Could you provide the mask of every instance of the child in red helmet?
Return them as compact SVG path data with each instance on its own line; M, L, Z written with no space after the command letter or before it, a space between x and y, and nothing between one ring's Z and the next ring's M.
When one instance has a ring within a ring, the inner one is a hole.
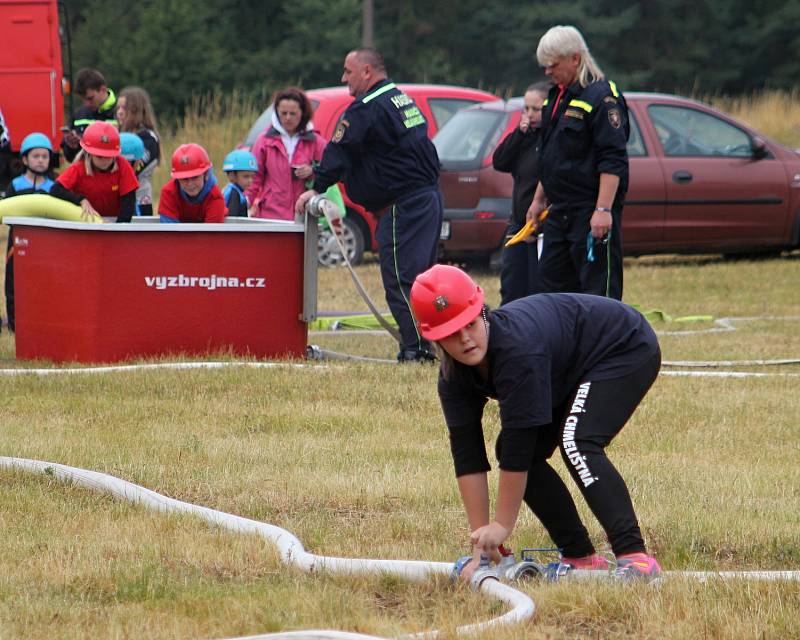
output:
M198 144L191 143L180 146L173 154L171 175L173 179L165 184L161 190L158 208L161 223L223 223L227 213L223 196L212 170L212 164L206 150Z
M119 162L120 148L120 137L116 128L108 122L99 121L93 123L86 128L80 141L81 151L74 162L56 181L66 189L81 194L84 198L81 203L84 214L116 217L116 222L130 222L135 212L135 193L139 183L133 170L128 162Z
M624 426L658 375L661 353L654 331L640 313L616 300L586 294L543 294L521 298L490 312L484 304L484 293L468 275L454 266L436 265L417 277L410 293L411 304L421 335L438 344L441 360L438 391L448 429L458 483L470 526L474 557L460 574L468 581L484 553L498 560L498 547L511 535L523 500L537 516L563 554L562 562L575 569L611 569L608 560L597 555L566 485L547 461L558 447L572 477L606 533L616 558L616 576L652 578L661 572L657 561L647 554L626 484L603 450ZM487 474L490 467L486 454L481 421L484 405L491 398L498 400L501 430L495 447L500 469L495 518L490 519Z

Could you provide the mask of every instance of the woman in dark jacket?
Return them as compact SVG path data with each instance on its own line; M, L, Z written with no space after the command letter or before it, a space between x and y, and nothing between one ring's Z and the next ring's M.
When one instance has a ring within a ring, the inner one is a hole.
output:
M498 146L493 155L493 166L496 171L511 173L513 178L512 215L506 237L514 236L526 223L526 216L538 184L538 154L537 149L540 139L540 127L543 102L551 85L545 81L529 86L524 95L524 105L519 124ZM538 256L535 236L530 236L528 240L508 247L503 250L501 273L501 304L539 292L537 270Z

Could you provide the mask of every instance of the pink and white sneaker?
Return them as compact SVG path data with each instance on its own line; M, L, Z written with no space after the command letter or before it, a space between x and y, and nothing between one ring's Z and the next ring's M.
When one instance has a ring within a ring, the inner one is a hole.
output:
M653 580L659 577L661 573L661 567L655 558L644 553L638 552L616 556L617 565L614 574L617 578L624 581L642 579L648 580Z
M608 559L595 553L591 555L578 558L561 557L561 563L569 566L574 570L586 570L609 571L611 567L611 565Z

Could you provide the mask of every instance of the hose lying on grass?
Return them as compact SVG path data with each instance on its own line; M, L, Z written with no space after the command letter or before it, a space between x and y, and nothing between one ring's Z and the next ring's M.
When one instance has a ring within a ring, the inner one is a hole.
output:
M375 575L390 574L409 580L422 581L435 574L450 576L453 563L401 560L355 559L314 555L307 552L298 538L288 531L277 526L172 499L140 486L103 473L42 461L0 456L0 467L43 473L75 485L110 494L117 498L142 505L159 512L186 513L197 516L209 523L238 533L257 534L276 545L284 562L309 572L324 571L343 574L358 575L370 574ZM479 586L482 593L512 607L507 613L484 622L458 627L455 631L461 635L477 634L493 627L516 624L533 617L535 606L530 597L510 586L494 580L486 580ZM287 633L251 636L250 640L257 638L332 638L368 640L383 640L372 636L335 631L302 631L292 635ZM427 631L401 636L405 638L436 638L440 631Z
M110 494L117 498L142 505L161 512L186 513L197 516L209 523L239 533L256 534L270 541L278 547L283 561L309 572L324 571L354 575L365 574L392 574L405 579L421 581L435 574L450 575L453 563L403 560L356 559L313 555L306 551L298 538L288 531L276 526L169 498L140 486L106 474L49 462L19 458L0 456L0 467L42 473L79 486ZM496 580L484 580L480 585L481 592L512 607L510 611L500 616L484 622L458 627L455 631L460 635L473 635L493 627L518 624L532 617L535 609L534 601L525 594ZM701 581L739 579L767 581L785 580L800 581L800 571L729 571L717 572L667 571L662 574L662 579L671 578L697 579ZM308 640L385 640L375 636L331 630L313 630L251 636L232 640L284 639L301 638ZM404 635L400 638L429 639L436 638L441 632L433 630ZM597 573L596 579L609 578L610 574Z

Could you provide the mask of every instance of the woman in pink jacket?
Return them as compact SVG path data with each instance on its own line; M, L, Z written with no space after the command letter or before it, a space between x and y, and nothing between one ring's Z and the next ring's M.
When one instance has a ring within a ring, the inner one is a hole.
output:
M252 184L245 193L252 204L252 217L294 220L294 204L301 193L313 186L313 166L321 160L326 143L325 139L313 130L311 122L312 106L306 94L299 88L291 87L276 93L273 103L272 125L259 135L252 149L259 165Z

